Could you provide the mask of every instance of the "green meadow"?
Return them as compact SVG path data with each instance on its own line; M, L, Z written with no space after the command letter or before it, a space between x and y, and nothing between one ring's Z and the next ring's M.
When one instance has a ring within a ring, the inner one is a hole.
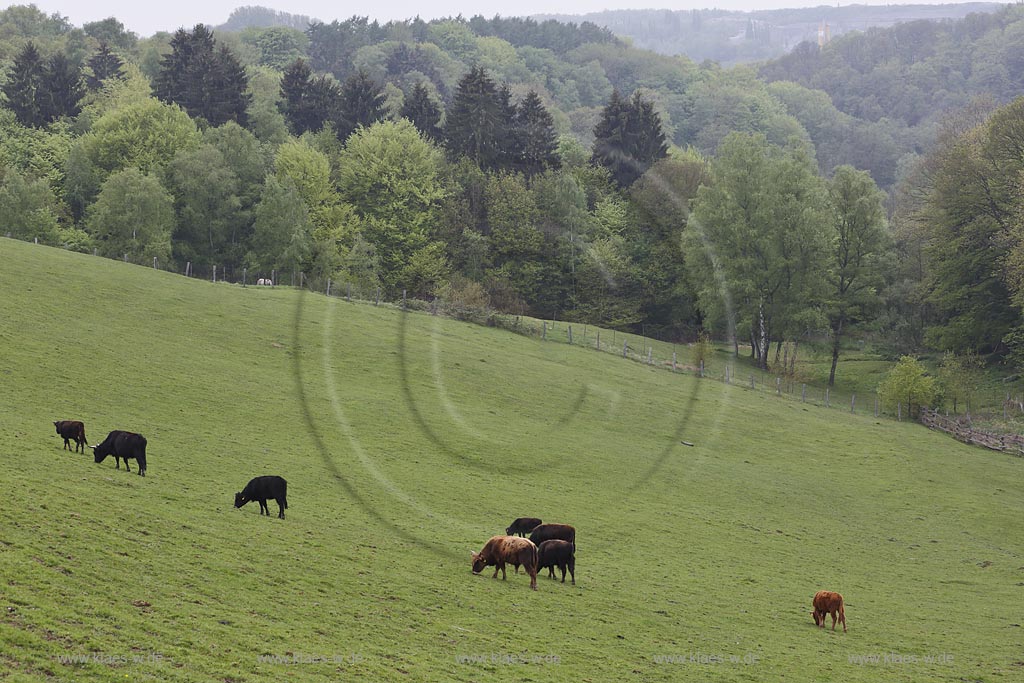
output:
M0 238L0 677L12 681L680 681L1019 681L1024 675L1024 459L970 447L916 425L827 409L594 351L384 306L351 303L289 288L256 288L194 280L137 266ZM525 575L472 575L469 555L520 515L577 526L576 586L541 577L535 593ZM147 477L64 450L51 422L64 419L84 420L91 445L112 429L138 431L149 439ZM260 517L256 503L235 510L232 495L260 473L288 479L288 518ZM849 632L816 629L810 616L811 596L821 588L844 593Z

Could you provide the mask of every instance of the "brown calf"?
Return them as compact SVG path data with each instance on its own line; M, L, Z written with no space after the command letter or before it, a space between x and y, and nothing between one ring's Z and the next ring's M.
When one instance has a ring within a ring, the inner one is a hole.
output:
M814 611L811 613L817 626L824 628L826 614L831 614L832 618L832 630L835 630L837 619L843 626L843 632L847 631L844 609L844 600L841 594L834 592L821 590L817 592L813 599L813 603Z
M474 574L479 573L487 566L495 566L495 571L492 578L496 578L500 569L504 581L506 579L505 564L523 565L531 580L530 586L533 590L537 589L536 583L538 560L538 553L536 545L528 539L511 536L493 536L485 545L479 553L471 553L472 559L472 570Z
M84 448L87 444L84 425L81 421L55 421L53 423L56 429L56 433L64 439L64 448L71 451L70 441L74 440L76 444L73 452L78 452L79 447L84 454Z

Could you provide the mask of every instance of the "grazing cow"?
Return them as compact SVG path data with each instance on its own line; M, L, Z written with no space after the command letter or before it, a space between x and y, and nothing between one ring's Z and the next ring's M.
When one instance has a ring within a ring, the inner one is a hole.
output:
M574 572L574 547L572 543L562 540L553 539L542 542L538 548L538 572L545 568L549 568L549 577L555 579L555 566L561 570L562 578L561 582L564 583L567 568L571 576L573 585L575 585Z
M140 434L119 430L112 430L100 445L90 447L94 449L94 461L99 464L109 455L114 455L116 468L119 469L120 460L124 459L126 471L130 471L128 459L137 459L139 476L145 476L147 467L146 454L147 439Z
M270 515L266 500L275 499L279 507L279 518L284 520L285 516L284 510L288 508L286 495L287 489L287 481L281 477L273 475L257 476L250 480L243 491L235 493L234 508L240 508L248 502L254 500L260 504L260 514Z
M516 536L517 535L524 537L535 528L542 524L542 520L538 518L522 517L514 520L506 530L506 535Z
M534 544L539 545L547 540L555 539L567 541L573 545L575 551L575 541L576 531L573 526L564 524L542 524L534 528L529 538Z
M841 594L834 592L821 590L814 595L813 602L814 611L811 613L817 626L824 628L826 614L831 614L832 618L832 630L835 630L837 619L843 626L843 632L847 631L844 609L844 600Z
M272 286L272 280L268 278L259 278L256 283L259 286Z
M472 561L472 570L474 574L480 573L487 566L495 566L495 571L492 578L496 578L500 569L504 581L506 579L505 564L510 563L517 565L523 565L531 580L530 586L533 591L537 589L536 583L538 560L538 553L536 545L527 539L514 536L493 536L485 545L479 553L471 553Z
M86 438L84 424L79 421L54 421L56 433L64 439L64 448L76 452L80 449L84 454L84 447L88 445ZM73 450L70 445L70 440L74 440L76 444Z

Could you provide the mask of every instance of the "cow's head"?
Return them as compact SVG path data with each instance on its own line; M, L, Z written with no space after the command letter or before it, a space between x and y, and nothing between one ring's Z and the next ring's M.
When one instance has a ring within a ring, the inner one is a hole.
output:
M89 445L94 451L94 463L101 463L107 456L109 454L106 450L94 445Z
M506 535L513 535L513 526L508 526L505 531Z
M236 492L234 500L234 507L239 508L249 502L242 492Z
M472 564L472 570L474 574L480 573L486 566L486 559L482 555L482 553L477 553L471 552Z
M820 626L823 619L824 615L819 615L818 611L816 610L811 612L811 614L814 620L816 625Z
M58 434L60 434L60 428L59 424L61 424L57 421L53 422L53 423L55 427L57 435Z

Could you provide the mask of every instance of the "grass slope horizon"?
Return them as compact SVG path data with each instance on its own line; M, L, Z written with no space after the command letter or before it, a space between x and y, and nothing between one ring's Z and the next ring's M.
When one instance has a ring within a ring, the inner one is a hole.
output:
M0 676L12 681L60 680L259 681L266 679L660 681L713 677L717 680L1013 681L1022 674L1024 460L967 446L915 425L826 410L593 352L431 316L292 291L215 283L0 238L0 446L6 495L0 515ZM577 526L576 587L539 577L535 593L523 573L499 580L470 573L469 556L519 515ZM147 477L65 451L51 421L81 418L94 445L112 429L139 431L149 439ZM256 503L234 510L232 495L259 474L278 474L288 479L288 519L260 517ZM819 631L810 617L811 596L821 588L844 593L849 633Z

